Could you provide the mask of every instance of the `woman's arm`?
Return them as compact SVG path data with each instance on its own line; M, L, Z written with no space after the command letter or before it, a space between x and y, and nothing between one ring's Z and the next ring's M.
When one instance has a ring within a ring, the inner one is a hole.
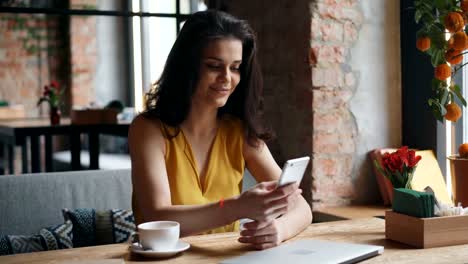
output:
M301 195L296 199L293 196L289 197L291 206L288 209L287 213L276 219L270 222L258 221L251 222L244 225L245 230L241 232L240 242L253 244L257 249L263 249L275 246L288 239L294 236L306 228L312 221L312 215L310 207ZM263 141L257 149L244 142L244 155L247 167L258 182L269 181L278 181L281 173L281 169L274 160L266 144Z
M181 236L198 233L229 224L243 217L247 217L263 221L267 221L281 214L286 212L285 199L295 191L293 187L275 189L275 182L259 184L254 188L239 196L228 198L224 201L224 206L221 208L218 202L201 205L172 205L171 195L165 163L165 144L159 123L140 116L133 121L129 131L129 146L132 164L132 181L138 208L141 214L142 222L158 220L172 220L181 223Z

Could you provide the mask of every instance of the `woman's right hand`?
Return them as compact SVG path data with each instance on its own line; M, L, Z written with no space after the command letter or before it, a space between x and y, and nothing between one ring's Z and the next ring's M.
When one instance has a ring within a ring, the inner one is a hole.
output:
M263 182L256 185L252 188L241 194L238 199L240 212L243 217L252 219L265 224L269 223L278 217L284 214L294 207L295 202L302 192L302 190L298 188L298 184L295 183L282 186L277 188L277 181L270 181L268 182Z

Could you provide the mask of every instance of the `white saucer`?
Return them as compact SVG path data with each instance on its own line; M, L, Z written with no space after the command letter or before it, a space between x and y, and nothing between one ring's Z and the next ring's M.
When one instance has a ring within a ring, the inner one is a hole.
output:
M181 240L179 240L174 248L170 250L160 251L149 250L145 250L140 244L136 242L132 244L129 248L131 252L141 255L149 257L169 257L177 254L186 250L190 248L190 244Z

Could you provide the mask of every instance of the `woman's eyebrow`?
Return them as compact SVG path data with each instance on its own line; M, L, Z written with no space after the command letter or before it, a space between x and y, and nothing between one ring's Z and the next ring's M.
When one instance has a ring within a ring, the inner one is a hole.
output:
M218 61L223 62L225 61L221 59L216 57L205 57L205 59L215 60ZM241 60L237 60L233 61L233 63L240 63L243 61Z

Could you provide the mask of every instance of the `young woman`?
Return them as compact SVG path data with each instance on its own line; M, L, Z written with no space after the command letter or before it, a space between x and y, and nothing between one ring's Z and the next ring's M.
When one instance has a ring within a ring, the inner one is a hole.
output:
M133 196L133 208L137 224L157 220L172 220L181 223L181 236L204 233L238 231L240 218L249 218L255 220L244 225L245 230L241 231L239 242L252 244L259 249L273 247L294 236L311 223L312 217L310 208L301 195L296 183L278 188L276 183L281 172L264 141L271 137L259 123L262 82L256 55L256 42L253 30L246 22L220 11L205 11L193 14L185 23L168 57L164 70L155 90L149 93L145 112L134 120L129 131L129 141L132 164ZM241 194L242 178L246 167L260 184Z

